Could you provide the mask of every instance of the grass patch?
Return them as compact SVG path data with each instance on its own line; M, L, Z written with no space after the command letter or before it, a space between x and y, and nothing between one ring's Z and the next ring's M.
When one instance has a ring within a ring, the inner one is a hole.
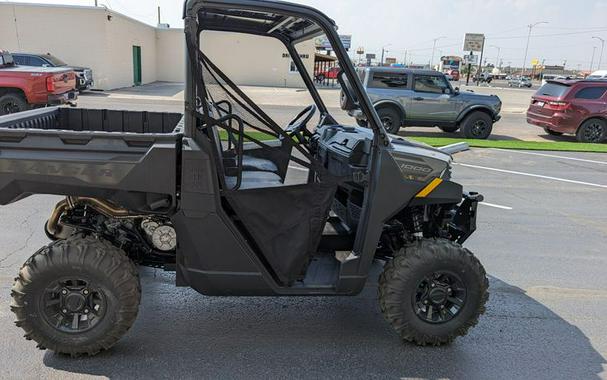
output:
M480 148L495 148L521 150L565 151L580 152L584 152L607 153L607 144L595 144L571 142L552 142L530 141L506 140L487 140L465 139L452 138L432 137L406 137L433 146L438 147L460 142L467 142L471 147Z
M478 148L495 148L521 150L556 151L607 153L607 144L594 144L571 142L561 142L557 141L553 142L506 140L484 140L436 137L405 137L405 138L425 143L435 147L439 147L460 142L467 142L471 147ZM274 139L272 135L257 131L247 131L246 133L253 138L262 141ZM223 141L227 139L227 133L224 131L220 131L220 135Z

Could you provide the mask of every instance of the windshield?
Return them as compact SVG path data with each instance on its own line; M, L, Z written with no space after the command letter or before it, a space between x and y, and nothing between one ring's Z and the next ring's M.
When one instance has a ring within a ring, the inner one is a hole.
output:
M564 84L552 82L544 84L537 92L536 95L548 96L557 98L564 96L570 87Z
M47 54L43 56L45 57L44 58L49 61L54 65L52 66L67 66L67 64L58 58L52 55L48 54Z

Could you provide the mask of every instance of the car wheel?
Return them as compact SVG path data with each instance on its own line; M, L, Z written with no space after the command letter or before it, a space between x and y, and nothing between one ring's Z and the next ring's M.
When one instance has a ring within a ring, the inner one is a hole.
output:
M553 136L562 136L563 134L563 132L554 131L549 129L550 128L543 128L546 133Z
M468 250L453 242L443 239L428 239L415 242L396 253L392 261L386 264L379 280L379 300L382 314L404 341L423 346L428 345L436 346L452 342L456 337L466 335L470 327L475 326L481 314L485 313L485 305L488 299L488 281L485 270L477 258Z
M25 99L21 95L10 93L0 97L0 115L5 115L24 111L28 109L28 105Z
M439 130L440 129L445 132L449 133L453 133L457 131L459 128L459 126L439 126Z
M604 120L598 119L591 119L584 122L577 130L576 137L579 142L590 143L599 143L604 141L607 136L607 124Z
M476 111L468 115L463 121L460 128L461 131L466 138L475 139L487 139L490 135L492 131L493 123L492 119L487 113L480 111Z
M401 124L401 118L399 113L395 109L391 108L382 108L377 111L380 119L386 131L392 134L397 134L400 128Z

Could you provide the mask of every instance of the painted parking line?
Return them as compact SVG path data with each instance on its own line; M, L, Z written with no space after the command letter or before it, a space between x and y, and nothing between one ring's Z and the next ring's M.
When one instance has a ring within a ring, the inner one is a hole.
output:
M539 156L553 158L563 159L576 161L590 163L598 164L607 165L607 161L602 161L583 159L563 156L550 154L530 152L497 148L490 148L491 150L502 151L502 152L515 153L529 155Z
M484 202L480 202L480 204L486 206L500 209L507 210L513 210L513 208L512 207L495 204L486 202L482 201Z
M550 180L562 182L582 185L603 188L607 188L607 185L598 184L586 182L567 179L555 177L523 172L501 169L461 163L452 163L455 165L485 170L518 175Z

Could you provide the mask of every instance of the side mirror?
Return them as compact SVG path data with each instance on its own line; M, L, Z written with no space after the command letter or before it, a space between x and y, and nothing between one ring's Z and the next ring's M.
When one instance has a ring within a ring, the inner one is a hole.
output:
M458 95L460 92L460 91L459 87L455 87L454 90L454 95Z

